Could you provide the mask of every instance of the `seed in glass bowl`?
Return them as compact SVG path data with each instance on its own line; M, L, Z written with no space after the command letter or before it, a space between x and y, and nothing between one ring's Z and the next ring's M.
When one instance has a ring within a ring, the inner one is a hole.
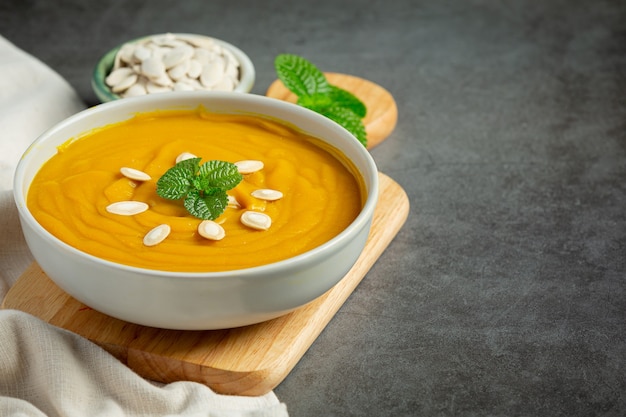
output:
M122 97L135 96L143 94L171 91L214 90L233 91L240 84L240 64L232 53L210 38L204 39L180 35L166 34L147 38L135 43L124 44L116 54L112 71L105 79L105 84ZM136 84L146 88L136 88Z

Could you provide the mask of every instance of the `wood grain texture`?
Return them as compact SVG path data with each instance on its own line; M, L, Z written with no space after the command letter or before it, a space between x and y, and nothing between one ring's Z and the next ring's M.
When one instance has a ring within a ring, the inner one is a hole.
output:
M385 89L379 85L365 79L350 75L326 72L325 74L329 83L342 88L352 93L364 103L367 108L367 112L366 116L363 120L367 136L367 148L371 149L386 139L392 132L396 126L398 114L397 107L392 95ZM266 96L279 99L290 102L295 103L298 98L288 90L280 80L275 80L269 87L266 93Z
M287 315L262 323L234 329L203 331L181 331L152 328L117 320L93 310L69 296L55 285L36 264L31 265L10 290L3 301L2 308L22 310L56 326L72 331L98 344L143 377L165 383L188 379L205 384L218 393L244 395L261 395L273 389L285 378L349 296L402 227L409 213L409 203L407 195L397 183L384 174L380 174L380 195L370 234L364 251L348 274L334 287L316 300Z

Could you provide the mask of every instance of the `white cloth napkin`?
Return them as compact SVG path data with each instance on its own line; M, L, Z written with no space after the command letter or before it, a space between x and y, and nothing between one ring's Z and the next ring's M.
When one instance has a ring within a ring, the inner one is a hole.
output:
M184 381L163 385L146 381L98 346L76 334L54 327L28 314L13 310L0 310L0 417L80 417L183 416L196 417L207 416L288 417L286 406L278 400L273 392L257 397L228 396L216 394L208 387L194 382ZM84 104L66 81L44 64L0 36L0 237L0 300L33 260L23 238L11 190L14 171L21 155L36 137L57 122L85 108Z

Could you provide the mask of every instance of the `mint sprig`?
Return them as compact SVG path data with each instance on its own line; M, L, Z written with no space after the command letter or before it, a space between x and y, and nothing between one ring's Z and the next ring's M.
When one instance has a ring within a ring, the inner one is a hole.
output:
M297 96L297 104L321 114L340 124L349 131L365 146L367 145L366 131L362 121L366 114L366 105L351 93L339 87L329 84L324 74L314 65L302 57L291 54L279 54L275 60L275 67L278 77L289 90Z
M201 158L191 158L180 162L168 170L158 179L156 192L159 196L172 200L177 200L184 198L184 206L191 215L204 220L214 220L222 214L228 205L227 191L237 186L243 178L234 164L224 161L212 160L200 165Z

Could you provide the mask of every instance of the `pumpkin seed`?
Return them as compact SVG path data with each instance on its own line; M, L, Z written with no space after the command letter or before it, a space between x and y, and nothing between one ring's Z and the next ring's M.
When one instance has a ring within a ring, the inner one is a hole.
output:
M171 227L167 224L162 224L157 226L151 230L144 236L143 241L144 245L149 246L154 246L159 244L165 240L171 232Z
M133 168L127 167L122 167L120 170L121 174L130 179L140 181L147 181L151 180L151 176L146 173L142 171Z
M150 58L143 60L141 66L141 73L145 76L152 80L161 78L162 76L166 76L165 71L165 66L162 60L157 57L150 57Z
M241 206L240 204L234 196L228 195L228 202L227 206L233 208L240 208Z
M120 80L120 81L113 85L111 85L111 88L114 93L118 93L122 92L126 90L137 83L138 78L138 74L131 73L124 78Z
M112 214L122 215L129 216L139 214L149 209L149 207L147 203L136 201L121 201L110 204L106 207L106 211Z
M271 189L257 189L251 193L252 196L256 198L268 201L274 201L282 198L283 197L283 193L279 191Z
M272 220L267 214L259 212L251 211L246 211L241 215L240 220L245 226L258 230L268 230L271 226Z
M193 154L188 152L184 152L179 155L178 155L176 159L176 163L178 163L184 160L195 158L196 158L196 155Z
M199 224L198 229L198 233L203 237L210 240L222 240L225 236L225 231L222 226L215 222L210 220L204 220Z
M244 174L248 174L256 172L263 169L264 165L262 161L254 160L244 160L233 163L237 166L239 173Z

